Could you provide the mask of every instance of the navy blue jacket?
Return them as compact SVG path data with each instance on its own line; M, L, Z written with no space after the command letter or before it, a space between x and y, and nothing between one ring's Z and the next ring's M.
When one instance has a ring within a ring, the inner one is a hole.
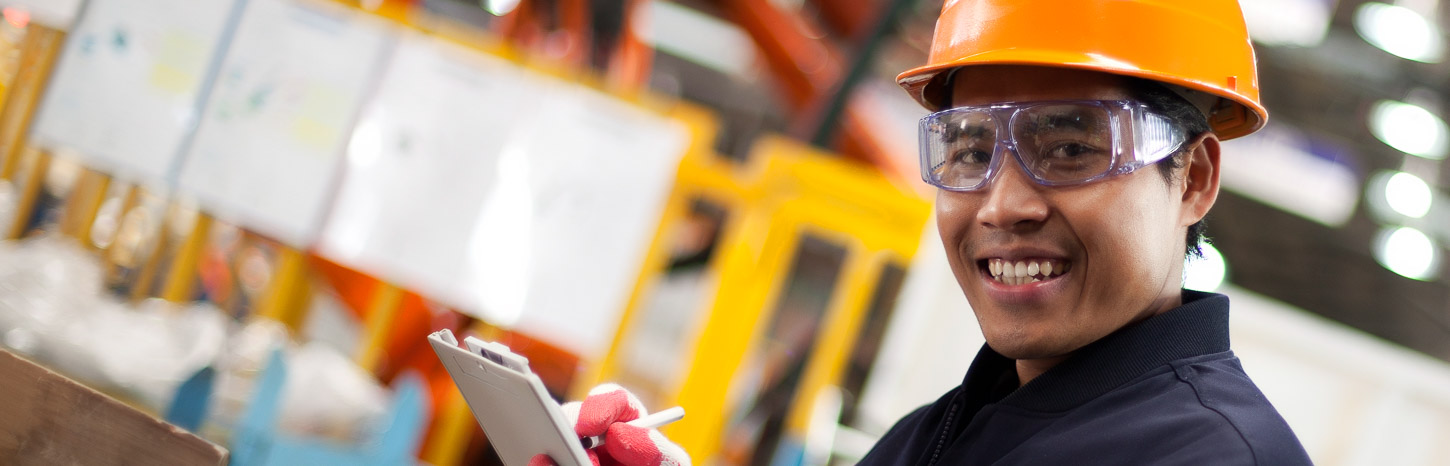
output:
M969 369L962 385L900 420L859 464L866 465L1107 464L1177 464L1288 465L1311 464L1308 456L1290 428L1245 373L1229 347L1227 296L1184 290L1182 306L1117 331L1076 351L1071 357L1017 389L1015 362L984 346Z

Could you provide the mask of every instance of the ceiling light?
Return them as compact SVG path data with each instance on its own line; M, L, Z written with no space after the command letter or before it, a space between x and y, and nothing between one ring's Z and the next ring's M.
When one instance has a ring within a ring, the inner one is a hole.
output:
M736 25L680 3L654 0L636 14L641 16L632 22L636 36L657 50L732 76L748 76L757 61L754 43L749 34Z
M1225 281L1227 269L1226 261L1220 252L1212 246L1207 244L1203 244L1199 247L1202 253L1202 258L1190 257L1185 265L1183 288L1208 292L1217 290Z
M1406 172L1397 172L1389 177L1385 186L1385 197L1390 207L1396 212L1412 218L1423 218L1429 211L1432 203L1433 193L1429 185L1419 177Z
M1354 21L1355 29L1364 40L1377 47L1396 56L1414 61L1432 63L1440 61L1443 51L1443 44L1440 32L1436 25L1415 11L1404 7L1375 2L1362 4L1356 11Z
M1382 266L1402 276L1417 280L1428 280L1436 275L1439 259L1438 249L1433 240L1420 231L1410 227L1395 227L1381 231L1377 240L1376 259Z
M1330 23L1332 3L1322 0L1242 0L1240 3L1251 38L1256 42L1267 45L1310 47L1316 46L1324 40Z
M496 16L503 16L512 12L519 4L521 0L481 0L481 6L490 13Z
M1361 187L1360 175L1355 172L1354 154L1334 141L1320 138L1293 128L1278 119L1254 135L1223 142L1222 187L1262 203L1333 228L1341 227L1351 219L1362 196L1376 202L1382 201L1383 185L1371 193Z
M1383 100L1376 103L1372 109L1369 118L1370 129L1376 138L1396 149L1413 155L1437 160L1445 157L1450 140L1450 131L1443 120L1423 107L1398 101Z

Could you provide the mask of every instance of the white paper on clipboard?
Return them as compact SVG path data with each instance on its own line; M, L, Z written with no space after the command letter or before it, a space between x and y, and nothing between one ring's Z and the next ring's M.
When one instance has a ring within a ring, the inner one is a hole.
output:
M308 246L320 226L352 124L379 67L391 47L392 31L382 20L319 1L249 0L208 98L194 140L183 161L177 184L218 215L298 248Z
M195 120L197 105L207 72L214 64L235 2L231 0L92 0L78 24L69 34L36 118L31 137L43 148L73 151L90 166L123 178L160 187L168 186L170 171Z
M318 241L321 255L418 291L430 297L460 307L470 302L467 284L457 282L469 263L461 252L467 249L481 207L496 178L500 153L523 121L533 119L545 88L536 86L523 71L505 62L423 34L404 33L370 103L366 107L353 133L336 200Z

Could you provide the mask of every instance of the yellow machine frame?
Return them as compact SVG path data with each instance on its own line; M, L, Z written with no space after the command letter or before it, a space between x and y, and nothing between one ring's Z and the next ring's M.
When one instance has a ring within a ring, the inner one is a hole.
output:
M757 142L748 165L741 166L721 158L693 152L683 162L659 232L616 338L593 381L608 381L620 371L621 347L630 339L637 308L663 269L667 226L677 223L685 214L691 199L705 198L722 204L731 212L709 267L719 276L711 301L695 317L704 321L693 343L681 386L664 388L689 414L687 419L665 430L699 462L717 456L729 414L738 408L727 396L741 366L759 346L774 303L782 294L800 238L807 233L846 247L847 255L824 318L786 423L786 437L803 438L810 422L809 401L841 378L851 344L858 333L882 270L890 263L905 265L913 257L930 211L930 203L911 192L903 192L878 173L797 142L770 135Z

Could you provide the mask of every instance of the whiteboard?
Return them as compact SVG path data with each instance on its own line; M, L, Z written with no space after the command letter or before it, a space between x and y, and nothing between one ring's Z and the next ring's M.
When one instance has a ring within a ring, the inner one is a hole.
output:
M688 143L688 131L682 124L644 111L588 88L562 85L544 98L542 117L529 120L503 150L491 190L480 211L469 246L464 251L470 263L460 282L474 295L472 303L479 316L494 322L514 323L519 330L586 357L602 356L615 332L649 244Z
M32 138L44 148L73 151L90 166L123 178L164 187L185 138L195 120L196 109L208 70L214 63L235 1L231 0L92 0L66 42L32 128Z
M509 63L420 35L403 38L373 100L354 132L336 204L320 237L319 252L337 261L373 273L494 324L514 328L581 355L601 355L614 334L689 139L684 126L592 90L523 70Z
M308 247L321 223L352 123L387 51L391 49L391 31L382 21L332 4L278 0L249 0L219 71L192 145L186 154L179 173L178 186L201 201L212 213L295 247Z
M331 259L457 306L471 302L467 286L457 281L469 264L461 252L467 248L478 212L490 190L504 143L522 128L521 121L536 117L544 87L535 84L521 71L499 59L472 52L453 44L419 34L404 34L378 86L377 93L362 114L353 133L335 203L319 239L318 251Z

